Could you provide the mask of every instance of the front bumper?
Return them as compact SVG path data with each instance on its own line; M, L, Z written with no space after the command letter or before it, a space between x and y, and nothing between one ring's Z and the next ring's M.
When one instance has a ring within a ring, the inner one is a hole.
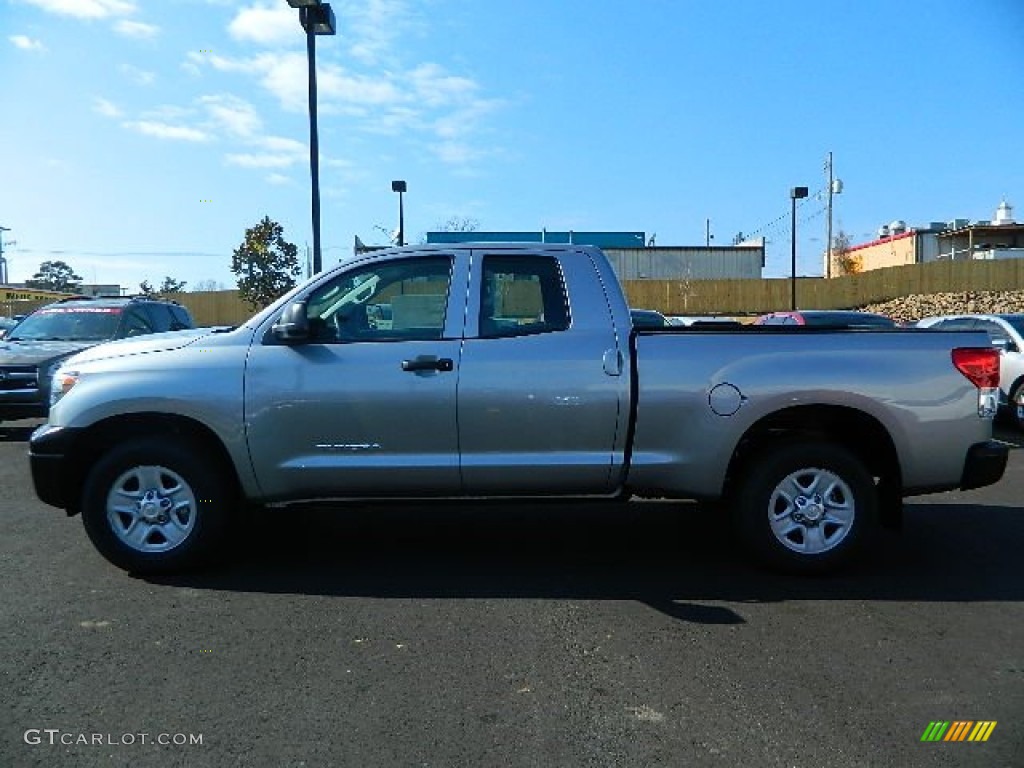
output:
M987 486L998 482L1004 474L1008 459L1009 451L1009 446L997 441L992 440L972 445L968 451L965 461L960 484L960 490L968 490Z
M35 430L29 440L29 461L35 491L40 500L49 505L63 509L67 507L67 484L69 476L68 455L78 429L55 427L46 423Z

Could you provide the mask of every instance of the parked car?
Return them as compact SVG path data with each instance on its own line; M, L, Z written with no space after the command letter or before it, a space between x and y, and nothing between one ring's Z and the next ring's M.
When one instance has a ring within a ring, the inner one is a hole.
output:
M852 310L801 310L799 311L783 311L766 314L759 317L754 321L754 325L789 325L841 329L871 329L896 327L895 321L883 315Z
M1015 424L1019 429L1024 430L1024 313L988 314L965 314L924 317L917 323L918 327L949 331L958 330L983 331L987 333L993 345L1000 349L1000 382L999 403L1001 413Z
M0 317L0 339L4 338L20 321L23 317Z
M62 362L73 354L108 341L154 333L193 328L194 323L188 310L176 302L148 297L100 298L72 297L42 307L20 321L0 342L0 421L46 416L49 410L50 382L53 374Z
M582 245L462 243L378 250L317 274L235 329L201 330L103 344L71 358L53 375L51 416L28 441L35 493L46 503L82 517L89 539L110 562L135 572L180 570L212 556L233 525L245 527L244 509L314 501L383 498L630 497L706 499L724 540L740 542L766 562L792 571L825 571L866 549L876 524L898 524L904 496L989 485L1004 475L1009 446L992 439L999 357L983 333L953 334L912 330L793 332L786 328L731 328L713 333L636 329L611 264L599 249ZM374 325L386 305L390 322Z
M630 315L633 327L638 329L645 328L662 328L670 326L668 319L658 311L643 309L630 309Z
M741 326L742 323L730 317L714 316L685 316L673 315L667 317L670 325L680 327L705 328L724 328Z

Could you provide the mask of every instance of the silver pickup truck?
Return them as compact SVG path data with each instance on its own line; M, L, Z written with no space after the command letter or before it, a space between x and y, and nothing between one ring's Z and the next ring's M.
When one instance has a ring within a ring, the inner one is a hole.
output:
M179 569L208 558L245 508L314 500L379 498L678 497L705 500L737 539L768 564L799 571L830 570L864 548L875 525L898 521L902 496L994 484L1004 473L1008 450L990 438L998 391L998 354L984 334L905 330L840 331L778 327L634 330L622 290L603 253L584 246L464 244L385 250L354 260L314 277L238 328L177 332L101 345L71 358L53 377L51 417L30 438L30 461L36 492L44 502L81 516L98 551L116 565L137 572Z

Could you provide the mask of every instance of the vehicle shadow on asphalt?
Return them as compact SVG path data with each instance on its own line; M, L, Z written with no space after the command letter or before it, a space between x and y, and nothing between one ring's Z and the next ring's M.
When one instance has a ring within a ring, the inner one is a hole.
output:
M1018 566L1024 546L1024 509L968 504L907 504L904 534L882 531L865 559L839 575L813 578L782 575L757 568L739 552L727 526L716 515L689 502L540 504L524 503L491 505L393 504L325 509L289 509L260 512L238 527L226 562L203 572L150 579L155 583L215 590L379 598L635 600L682 621L712 624L743 623L744 619L725 603L764 603L799 600L1024 601L1024 579Z
M0 426L0 442L27 442L32 433L36 428L37 424L30 426Z

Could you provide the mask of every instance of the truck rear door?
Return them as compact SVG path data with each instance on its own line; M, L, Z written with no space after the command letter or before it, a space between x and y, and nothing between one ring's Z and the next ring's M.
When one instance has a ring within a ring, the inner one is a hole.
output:
M587 253L568 251L509 252L496 249L473 251L466 331L458 384L458 414L463 492L468 494L523 495L609 493L617 485L629 408L629 374L625 339L618 339L601 283Z

